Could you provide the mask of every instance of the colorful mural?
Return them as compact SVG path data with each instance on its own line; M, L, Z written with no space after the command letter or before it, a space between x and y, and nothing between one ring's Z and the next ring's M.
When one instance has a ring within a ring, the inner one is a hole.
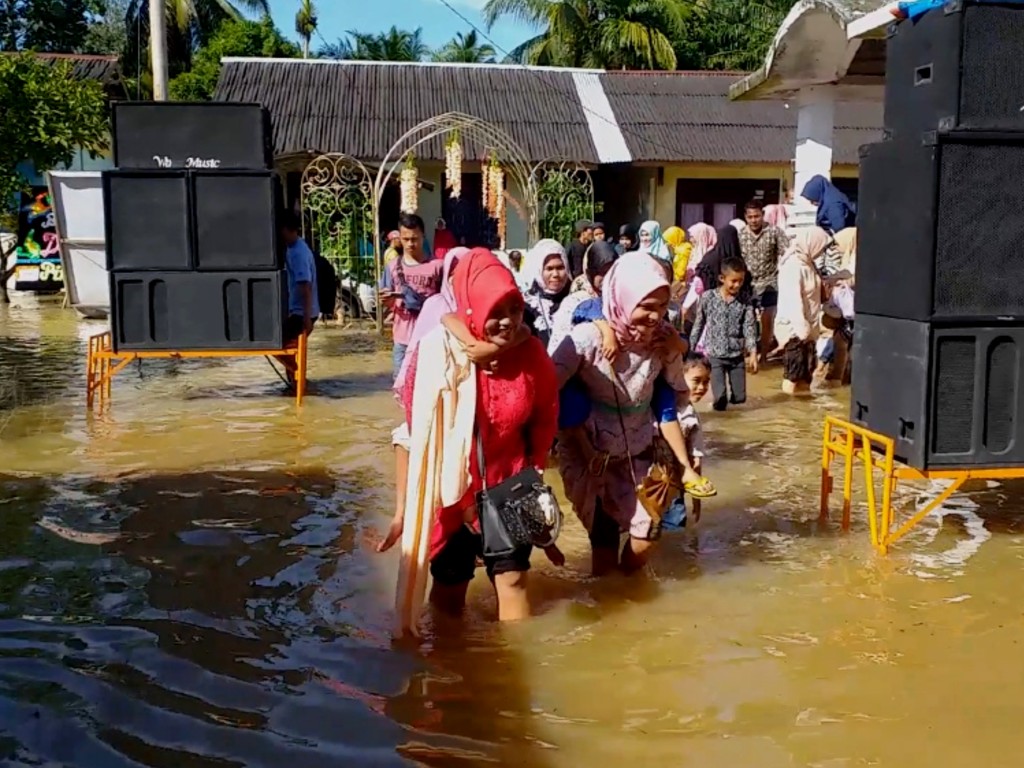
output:
M23 193L18 222L18 244L15 251L15 288L19 290L46 292L59 291L63 286L63 273L58 239L49 192L45 187L35 187L30 194Z

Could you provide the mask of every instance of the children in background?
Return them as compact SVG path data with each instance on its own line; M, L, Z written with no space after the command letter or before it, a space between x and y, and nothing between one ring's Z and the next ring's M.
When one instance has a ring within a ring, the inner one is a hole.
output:
M828 381L843 381L845 372L849 358L848 353L852 343L852 330L854 319L854 297L852 285L853 274L848 270L843 270L822 279L823 302L822 307L822 329L816 344L817 366L812 379L812 388L825 386Z
M756 374L758 370L757 350L758 334L753 307L740 298L747 271L745 263L740 258L730 257L722 261L717 290L704 292L699 301L691 338L702 338L703 347L711 365L711 386L714 410L724 411L728 403L741 404L746 400L745 361L751 372Z
M705 396L710 386L711 364L703 355L691 354L684 361L685 379L690 391L689 399L683 407L678 409L676 415L682 431L685 443L685 455L688 462L687 466L701 476L703 468L702 461L705 454L704 441L700 421L694 405ZM684 498L680 497L673 502L663 518L663 528L667 530L679 530L685 527L687 515ZM693 521L699 523L701 512L701 497L694 497L692 503Z
M681 467L684 490L695 498L708 498L718 494L714 485L695 470L687 452L685 436L677 416L677 392L659 376L655 383L652 401L652 408L660 433ZM596 452L584 427L591 407L585 388L576 378L568 380L560 394L559 439L576 446L587 459L592 473L599 475L608 459L607 455ZM574 311L572 323L593 322L602 335L602 351L606 360L613 361L618 353L618 342L612 328L603 316L601 300L595 297L582 302ZM673 329L667 326L662 331L666 352L685 355L689 348L689 343Z

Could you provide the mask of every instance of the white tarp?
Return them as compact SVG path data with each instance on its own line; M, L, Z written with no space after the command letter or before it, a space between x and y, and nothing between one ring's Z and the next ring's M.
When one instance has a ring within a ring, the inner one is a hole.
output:
M87 318L108 314L110 305L108 273L106 267L104 211L101 172L52 171L47 174L60 245L66 291L71 305Z

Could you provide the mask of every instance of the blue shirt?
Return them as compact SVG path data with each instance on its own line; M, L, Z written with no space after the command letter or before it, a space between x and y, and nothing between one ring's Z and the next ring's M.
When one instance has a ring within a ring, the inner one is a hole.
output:
M311 319L317 319L320 314L317 287L316 267L312 251L303 239L299 238L296 242L288 246L286 253L286 265L288 289L288 307L289 315L305 317L305 305L303 296L299 289L300 283L309 283L312 289L311 306Z

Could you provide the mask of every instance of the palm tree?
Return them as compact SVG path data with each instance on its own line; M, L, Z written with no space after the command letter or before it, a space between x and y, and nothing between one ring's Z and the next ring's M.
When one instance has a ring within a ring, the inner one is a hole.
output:
M524 63L558 66L641 69L674 69L677 63L672 40L684 24L690 5L685 0L553 0L488 0L482 10L489 29L500 18L508 16L517 21L541 28L542 32L512 50L508 59Z
M220 23L227 19L242 19L247 15L268 16L270 11L269 0L165 0L167 11L167 35L168 59L172 75L187 69L196 50L200 47L213 35ZM129 35L129 49L125 57L126 62L133 62L142 58L145 52L138 50L139 41L148 38L148 0L130 0L127 11L127 28L132 31Z
M303 58L309 58L310 44L313 33L316 31L318 22L316 8L311 0L300 0L300 5L295 20L295 29L302 43Z
M479 43L476 29L467 34L457 33L455 37L435 52L432 60L439 62L485 63L494 63L496 53L492 45Z
M421 61L429 54L429 49L422 39L422 29L418 27L415 31L401 30L393 26L385 33L364 33L356 31L348 31L349 40L339 40L335 45L327 45L319 51L319 56L326 58L373 61L399 61L410 62Z

